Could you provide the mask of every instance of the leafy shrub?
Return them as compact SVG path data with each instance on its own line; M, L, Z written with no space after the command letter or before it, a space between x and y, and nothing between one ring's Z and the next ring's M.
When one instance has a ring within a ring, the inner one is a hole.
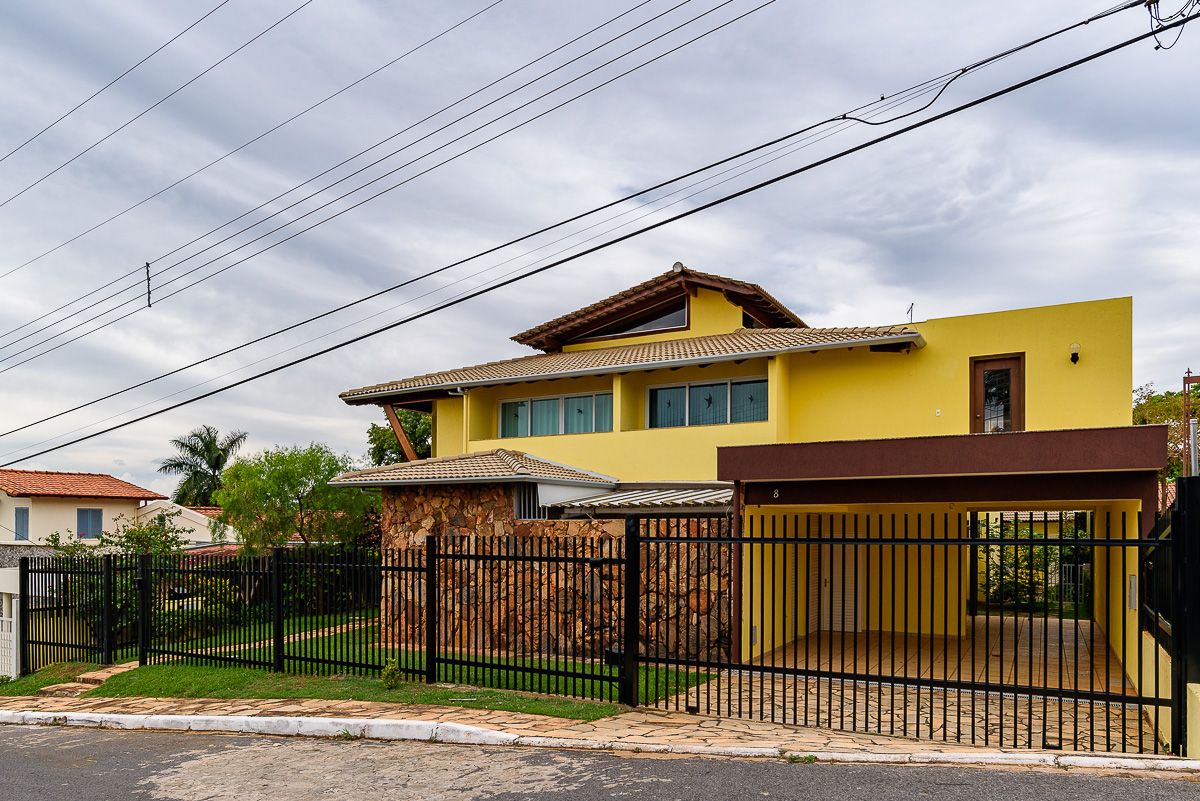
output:
M404 681L404 676L398 665L397 659L393 658L389 658L385 663L381 673L381 680L385 688L390 690L398 688Z

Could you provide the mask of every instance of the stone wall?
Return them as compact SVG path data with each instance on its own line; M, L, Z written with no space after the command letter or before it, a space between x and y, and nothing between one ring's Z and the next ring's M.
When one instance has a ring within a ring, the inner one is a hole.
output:
M515 520L511 484L468 484L384 489L382 501L382 543L386 560L395 565L424 564L426 535L438 535L439 646L445 651L475 654L535 654L600 660L606 650L619 650L622 626L623 567L624 520ZM730 657L732 642L732 559L716 559L716 549L708 544L642 545L641 632L644 653L711 659ZM381 634L386 644L415 646L424 642L425 575L398 570L384 581ZM710 530L706 520L693 520L671 526L670 534L704 535Z
M21 557L40 557L54 555L54 550L48 546L30 545L17 545L8 544L0 546L0 568L12 568L18 566Z

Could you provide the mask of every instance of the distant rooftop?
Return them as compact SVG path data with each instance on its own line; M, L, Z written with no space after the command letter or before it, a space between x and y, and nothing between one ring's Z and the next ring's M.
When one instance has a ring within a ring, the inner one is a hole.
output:
M0 490L13 497L61 497L106 498L152 501L166 498L161 494L132 484L107 474L8 469L0 469Z

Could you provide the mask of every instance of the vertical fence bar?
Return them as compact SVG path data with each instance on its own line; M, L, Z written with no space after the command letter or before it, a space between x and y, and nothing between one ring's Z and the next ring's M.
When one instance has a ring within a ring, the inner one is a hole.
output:
M425 540L425 556L426 560L425 581L425 683L436 684L438 675L437 653L438 649L438 541L435 535L429 533Z
M275 547L272 552L271 563L272 614L273 632L272 642L273 668L274 672L283 672L285 667L284 648L284 581L283 548Z
M137 578L138 600L138 660L140 666L145 666L148 662L152 643L151 639L153 630L151 617L152 607L153 579L152 573L153 563L153 557L148 554L143 554L138 557L138 574Z
M639 605L641 573L640 552L640 518L628 515L625 520L624 545L625 552L624 579L623 640L621 644L621 658L618 699L620 703L629 706L636 706L638 697Z
M17 617L19 647L19 667L20 675L24 676L32 672L30 659L31 655L29 644L30 637L29 610L31 600L29 590L30 586L29 571L30 561L29 557L20 557L18 564L18 588L19 606Z
M101 626L102 638L101 647L102 651L101 664L110 665L114 660L114 641L115 637L114 626L114 556L105 554L102 558L101 605Z

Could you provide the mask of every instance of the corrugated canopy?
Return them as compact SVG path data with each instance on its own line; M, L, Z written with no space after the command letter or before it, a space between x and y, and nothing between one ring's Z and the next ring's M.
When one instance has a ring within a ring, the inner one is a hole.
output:
M731 486L706 485L694 486L619 489L615 491L557 503L550 506L568 511L591 512L611 512L631 510L690 511L701 509L724 510L731 508L733 490Z

